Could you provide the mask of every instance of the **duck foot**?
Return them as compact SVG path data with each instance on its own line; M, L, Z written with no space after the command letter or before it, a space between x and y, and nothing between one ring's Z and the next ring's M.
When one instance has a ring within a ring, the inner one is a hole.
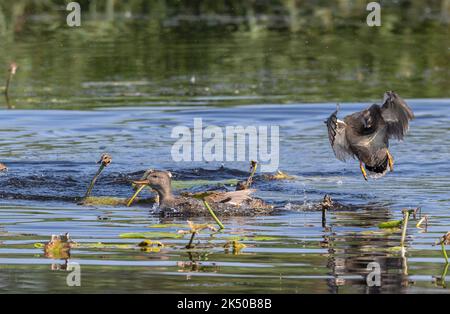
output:
M364 166L362 162L360 160L360 169L365 180L368 181L367 174L364 168Z
M389 151L388 149L387 151L388 164L389 166L390 172L393 172L394 170L394 160L392 156Z

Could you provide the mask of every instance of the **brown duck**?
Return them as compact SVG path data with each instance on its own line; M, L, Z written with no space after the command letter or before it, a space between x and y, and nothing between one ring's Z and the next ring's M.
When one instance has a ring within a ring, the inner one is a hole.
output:
M200 216L206 216L210 215L208 211L201 200L196 198L183 196L176 196L172 194L171 180L172 176L170 172L154 170L149 172L143 180L134 181L135 184L142 185L148 185L158 193L159 197L161 213L165 215ZM217 215L222 216L248 216L269 214L274 211L273 206L264 203L261 199L253 198L249 195L256 190L249 189L240 191L224 192L218 192L216 191L204 193L203 199L209 203Z
M0 164L0 172L6 171L8 169L7 166L1 163Z

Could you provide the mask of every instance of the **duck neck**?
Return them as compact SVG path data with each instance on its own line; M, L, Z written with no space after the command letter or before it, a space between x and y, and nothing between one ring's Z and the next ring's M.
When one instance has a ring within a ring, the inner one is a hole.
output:
M159 197L159 201L160 205L166 205L173 201L175 197L174 196L172 193L172 189L170 184L169 186L165 186L160 189L157 190Z

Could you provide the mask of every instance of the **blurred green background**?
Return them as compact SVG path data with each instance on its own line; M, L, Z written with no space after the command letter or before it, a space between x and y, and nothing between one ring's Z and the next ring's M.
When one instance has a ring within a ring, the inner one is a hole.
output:
M66 25L66 5L71 1L51 0L15 0L0 3L0 76L2 67L6 78L9 62L16 61L20 66L11 88L16 108L93 108L101 106L143 106L167 104L204 104L230 105L252 103L276 103L334 101L379 100L385 90L392 89L409 98L449 98L450 74L449 70L450 52L449 30L450 26L450 0L414 1L380 1L382 27L368 27L366 23L368 1L354 0L319 1L283 0L253 0L249 1L227 0L128 0L79 0L82 10L82 26L74 29Z

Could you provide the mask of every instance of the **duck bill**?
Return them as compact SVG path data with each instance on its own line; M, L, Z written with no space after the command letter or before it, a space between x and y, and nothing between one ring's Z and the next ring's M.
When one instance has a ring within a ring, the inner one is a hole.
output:
M132 181L133 184L138 185L147 185L149 184L149 180L135 180L137 181Z

